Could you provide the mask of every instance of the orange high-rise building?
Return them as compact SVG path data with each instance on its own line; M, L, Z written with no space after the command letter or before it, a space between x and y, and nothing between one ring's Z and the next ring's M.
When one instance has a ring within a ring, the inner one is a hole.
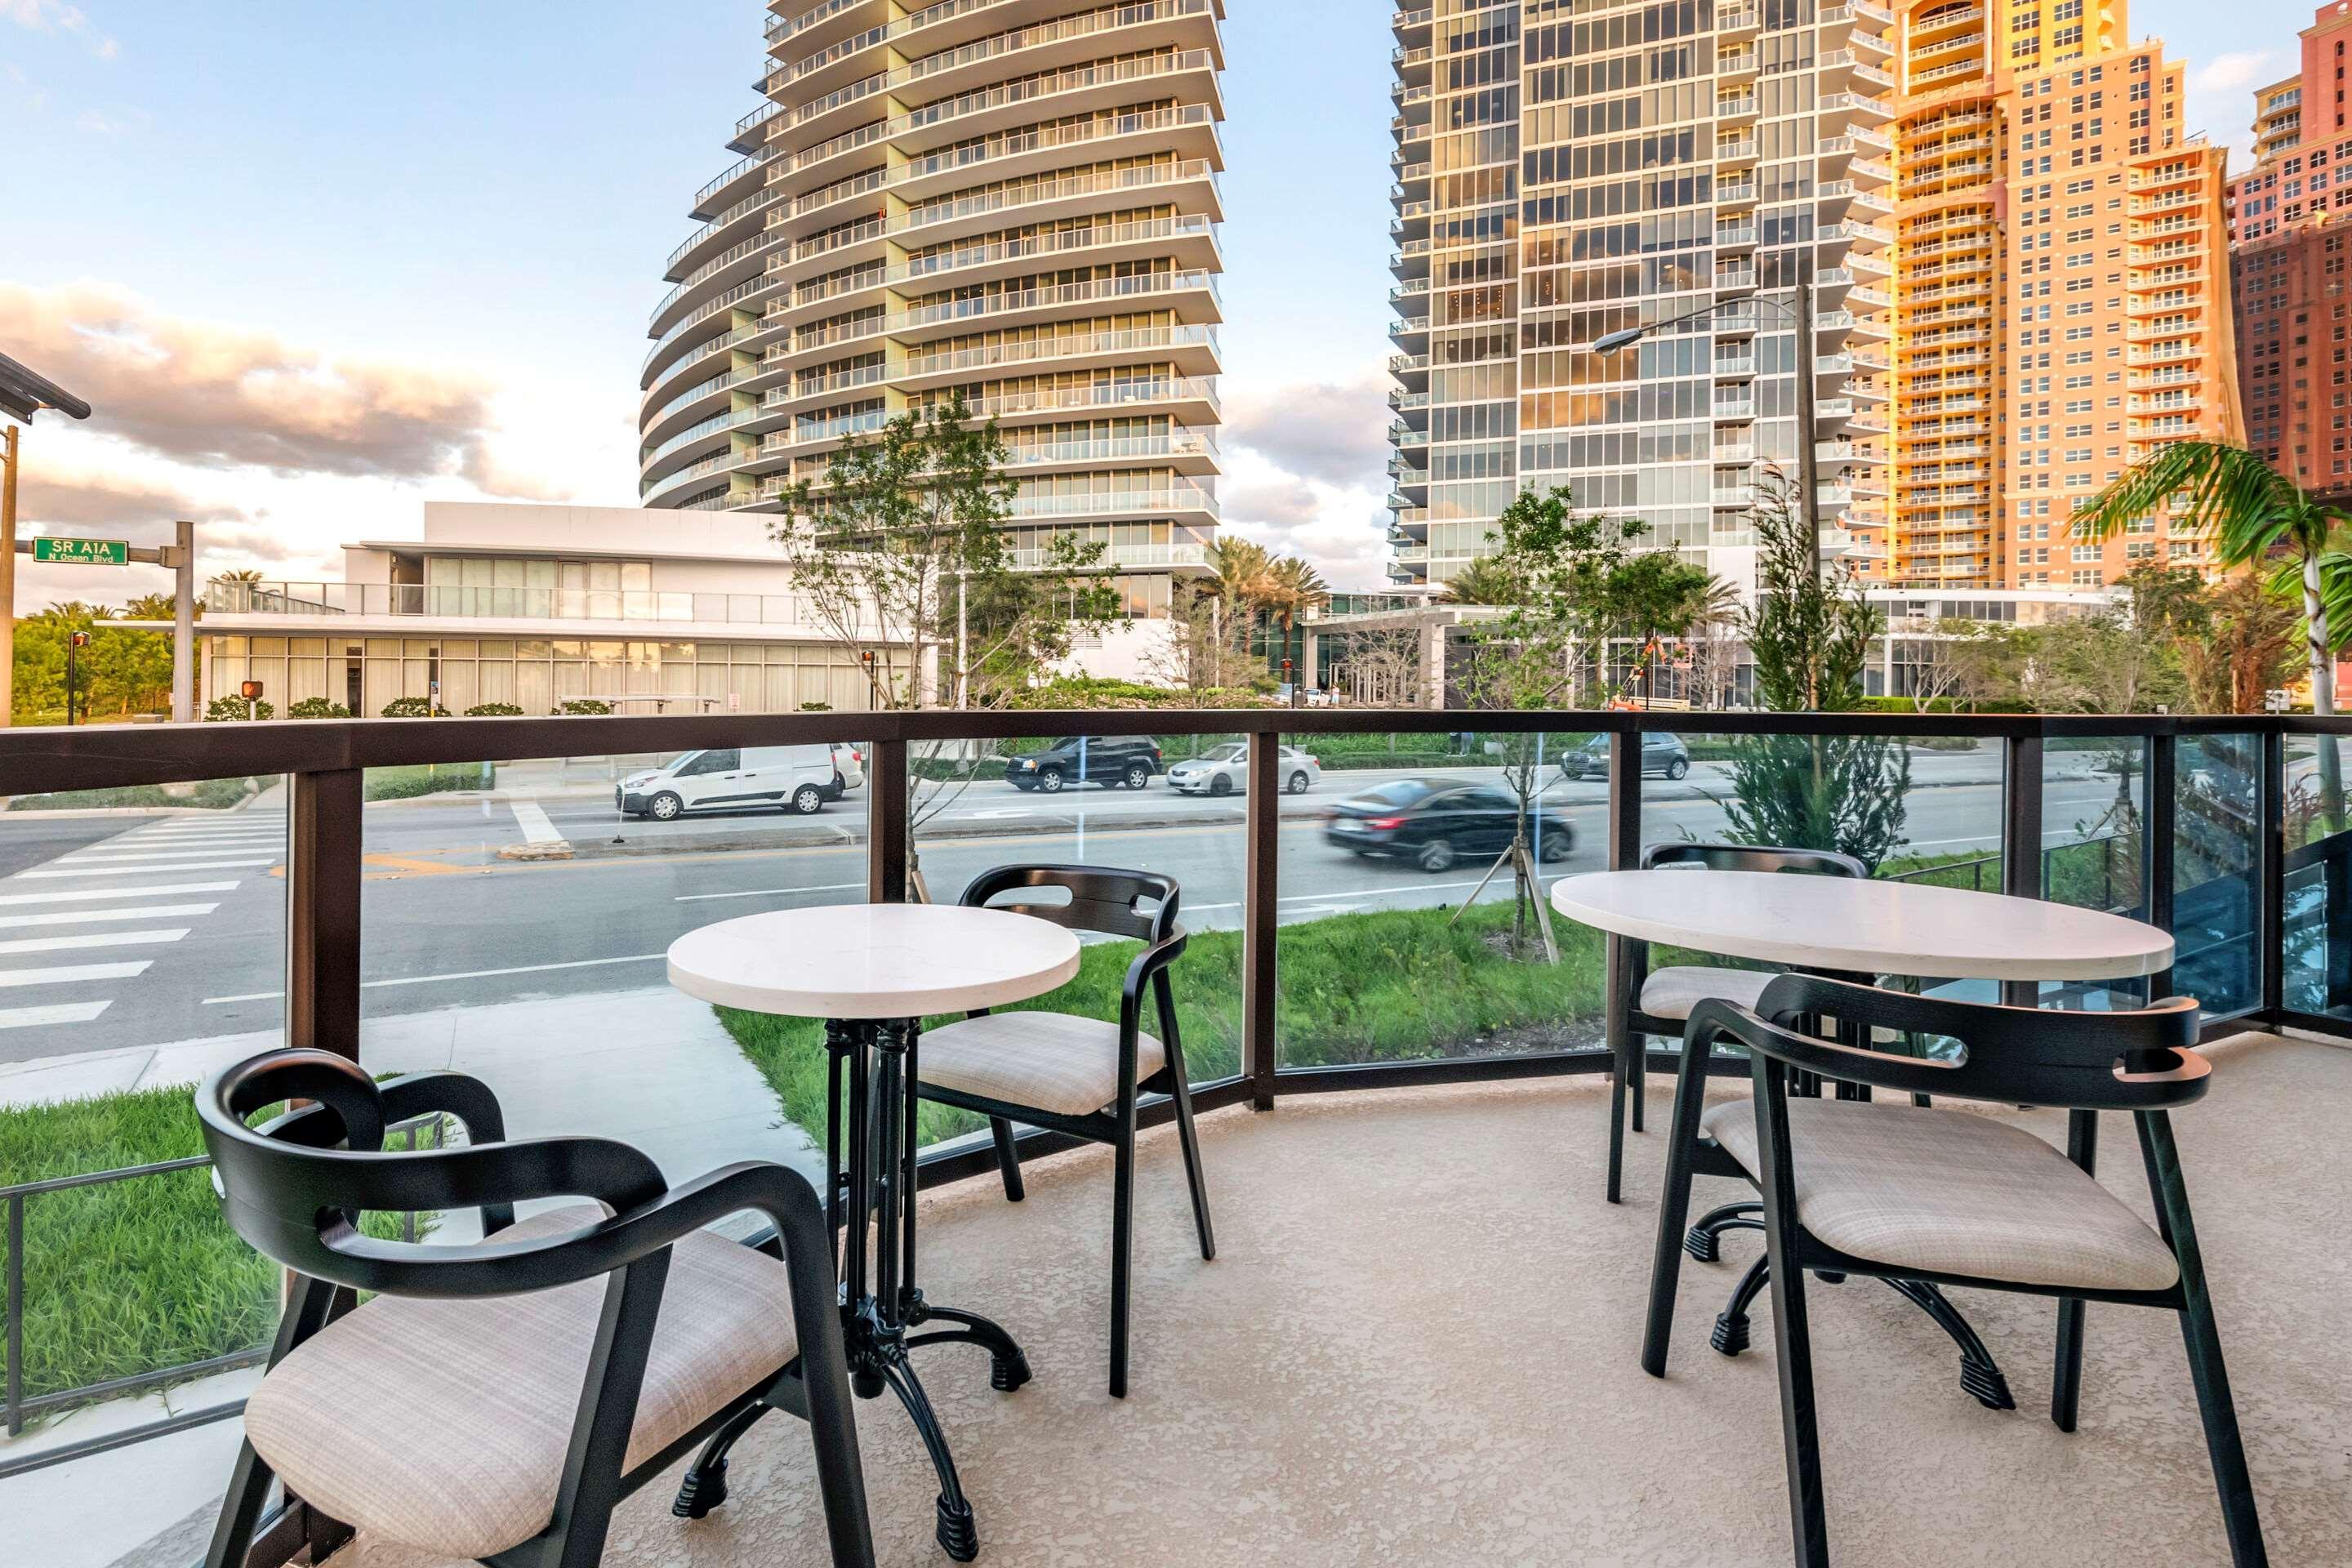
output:
M2204 542L2158 514L2101 545L2074 542L2072 510L2165 440L2239 436L2222 203L2225 153L2182 130L2183 69L2155 40L2128 45L2123 0L1918 0L1897 7L1893 384L1887 445L1889 507L1884 530L1865 532L1861 553L1871 581L1916 586L2095 587L2148 559L2205 565Z

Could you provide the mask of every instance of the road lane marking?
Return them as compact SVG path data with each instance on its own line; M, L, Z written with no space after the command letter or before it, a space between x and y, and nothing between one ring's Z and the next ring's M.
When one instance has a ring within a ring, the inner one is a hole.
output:
M190 850L152 851L147 850L81 853L63 858L50 864L58 866L93 864L122 865L136 863L167 867L173 863L217 856L260 852L269 847L262 845L237 845Z
M862 889L868 885L863 881L796 888L765 889L708 894L674 896L674 901L701 901L765 896L843 890Z
M407 976L362 982L362 989L383 988L595 967L625 963L664 961L667 955L660 952L416 976ZM277 999L283 992L272 991L204 998L204 1005L213 1005Z
M99 899L113 899L232 891L242 884L237 879L155 885L147 887L95 889L84 890L0 895L0 906L59 903Z
M152 965L152 960L140 960L135 962L62 966L42 969L0 971L0 987L16 987L79 982L130 978L141 974Z
M199 917L215 911L219 906L215 901L197 904L150 905L123 909L59 910L42 914L0 916L0 929L8 929L103 921Z
M171 874L184 871L275 865L279 856L257 858L216 859L173 865L147 864L31 870L17 873L16 879L50 879L79 877Z
M0 1029L45 1026L94 1020L111 1005L110 999L93 1002L47 1005L0 1009Z
M79 950L179 941L186 936L190 928L163 928L143 931L93 932L0 941L0 954Z
M510 803L512 812L527 843L538 844L565 841L566 836L558 830L542 806L531 800L515 800Z

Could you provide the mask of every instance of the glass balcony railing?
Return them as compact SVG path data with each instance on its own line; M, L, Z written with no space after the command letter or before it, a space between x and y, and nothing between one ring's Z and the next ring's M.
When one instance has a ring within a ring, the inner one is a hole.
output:
M204 586L203 605L206 614L292 621L314 618L492 619L530 622L635 621L705 625L807 626L812 615L803 595L397 584L217 580Z

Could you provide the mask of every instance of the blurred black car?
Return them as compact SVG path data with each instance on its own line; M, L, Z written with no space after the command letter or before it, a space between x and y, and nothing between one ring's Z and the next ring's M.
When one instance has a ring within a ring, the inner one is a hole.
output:
M1326 819L1326 842L1366 858L1380 857L1409 860L1430 873L1443 872L1463 859L1498 857L1511 845L1519 805L1513 794L1494 784L1444 779L1403 779L1386 782L1337 803ZM1542 862L1564 860L1573 847L1573 828L1561 814L1538 806L1530 810L1529 830Z
M1652 731L1642 736L1641 770L1644 774L1657 773L1671 780L1679 780L1688 773L1691 764L1687 749L1676 734ZM1609 768L1609 736L1597 734L1586 744L1563 755L1559 766L1563 779L1577 780L1587 778L1606 779Z
M1141 737L1100 737L1062 740L1044 751L1008 758L1005 766L1005 779L1017 789L1057 793L1067 785L1089 782L1134 789L1147 788L1153 776L1165 771L1161 750L1155 741Z

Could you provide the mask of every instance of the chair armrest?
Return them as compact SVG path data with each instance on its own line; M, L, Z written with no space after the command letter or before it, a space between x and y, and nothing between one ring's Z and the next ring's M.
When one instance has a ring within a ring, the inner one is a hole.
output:
M1166 971L1183 952L1189 941L1189 933L1179 924L1164 938L1145 947L1130 963L1123 981L1120 1022L1123 1044L1132 1039L1140 1024L1142 999L1145 986Z

